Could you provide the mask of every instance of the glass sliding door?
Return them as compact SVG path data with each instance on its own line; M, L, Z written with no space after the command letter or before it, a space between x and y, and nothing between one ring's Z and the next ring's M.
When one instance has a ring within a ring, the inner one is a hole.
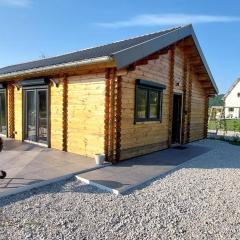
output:
M48 116L47 99L47 91L45 90L39 90L37 91L38 105L38 141L43 142L47 142L47 136L48 130L47 132L48 122Z
M48 93L47 89L31 89L29 90L25 90L25 140L47 144L48 140L48 110L47 101Z
M25 136L27 140L33 141L37 141L36 126L36 110L37 112L36 105L36 91L32 91L32 90L30 91L26 91L26 136Z
M7 127L6 110L6 91L4 90L0 90L0 133L6 135L7 133Z

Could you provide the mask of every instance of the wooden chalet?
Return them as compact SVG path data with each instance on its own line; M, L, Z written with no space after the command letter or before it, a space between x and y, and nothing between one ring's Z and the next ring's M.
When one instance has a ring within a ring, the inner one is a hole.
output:
M30 142L61 150L92 157L96 154L104 153L106 160L114 163L122 160L167 148L174 144L183 144L205 138L207 134L208 106L208 98L215 95L218 91L215 83L191 25L188 25L104 45L50 58L5 67L0 69L0 133L9 137L18 140Z

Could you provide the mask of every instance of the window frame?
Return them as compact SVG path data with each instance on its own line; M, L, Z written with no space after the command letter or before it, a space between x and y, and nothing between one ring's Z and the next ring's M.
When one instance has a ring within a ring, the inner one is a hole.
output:
M162 120L162 106L163 94L163 90L166 88L165 85L154 83L156 82L145 81L147 80L141 80L137 79L136 81L135 90L135 105L134 122L135 124L139 122L152 122L157 121L161 122ZM138 115L138 111L137 96L138 89L142 89L147 91L147 100L145 108L145 118L139 118ZM157 93L158 96L157 101L157 117L150 117L150 92L154 92Z
M38 91L46 91L47 95L46 94L47 106L47 140L45 141L39 141L38 127L39 125L37 121L39 121L37 115L36 118L36 131L37 139L36 141L32 141L33 142L37 144L42 144L46 146L51 147L50 130L51 127L50 122L51 115L50 111L50 107L49 102L50 104L50 98L49 100L50 94L49 85L47 84L38 85L36 84L26 84L25 86L21 85L22 87L22 113L23 118L22 125L23 134L22 135L22 140L25 141L31 141L31 140L28 139L26 131L27 131L27 103L26 98L27 100L27 93L28 91L32 91L38 94ZM36 94L36 108L38 112L38 97Z
M5 136L8 136L8 104L7 93L7 89L5 84L0 84L0 92L3 93L4 93L5 101L5 114L6 128L6 132L0 131L0 135L1 134ZM1 122L0 120L0 124L2 124Z

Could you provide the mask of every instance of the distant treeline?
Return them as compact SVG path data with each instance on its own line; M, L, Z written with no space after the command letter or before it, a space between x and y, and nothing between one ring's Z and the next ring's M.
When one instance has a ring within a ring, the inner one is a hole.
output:
M220 94L220 95L215 96L217 97L211 98L209 100L209 107L216 106L224 106L224 99L223 101L224 94Z

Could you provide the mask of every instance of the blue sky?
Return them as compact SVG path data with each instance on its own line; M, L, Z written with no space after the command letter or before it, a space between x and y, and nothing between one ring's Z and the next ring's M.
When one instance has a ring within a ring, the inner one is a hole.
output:
M134 36L157 31L174 26L189 23L193 23L194 28L205 56L221 93L225 92L236 78L240 76L240 1L234 0L167 0L123 0L119 1L105 0L100 1L96 0L81 1L77 0L0 0L0 67L13 64L41 58L43 55L47 57L98 45Z

